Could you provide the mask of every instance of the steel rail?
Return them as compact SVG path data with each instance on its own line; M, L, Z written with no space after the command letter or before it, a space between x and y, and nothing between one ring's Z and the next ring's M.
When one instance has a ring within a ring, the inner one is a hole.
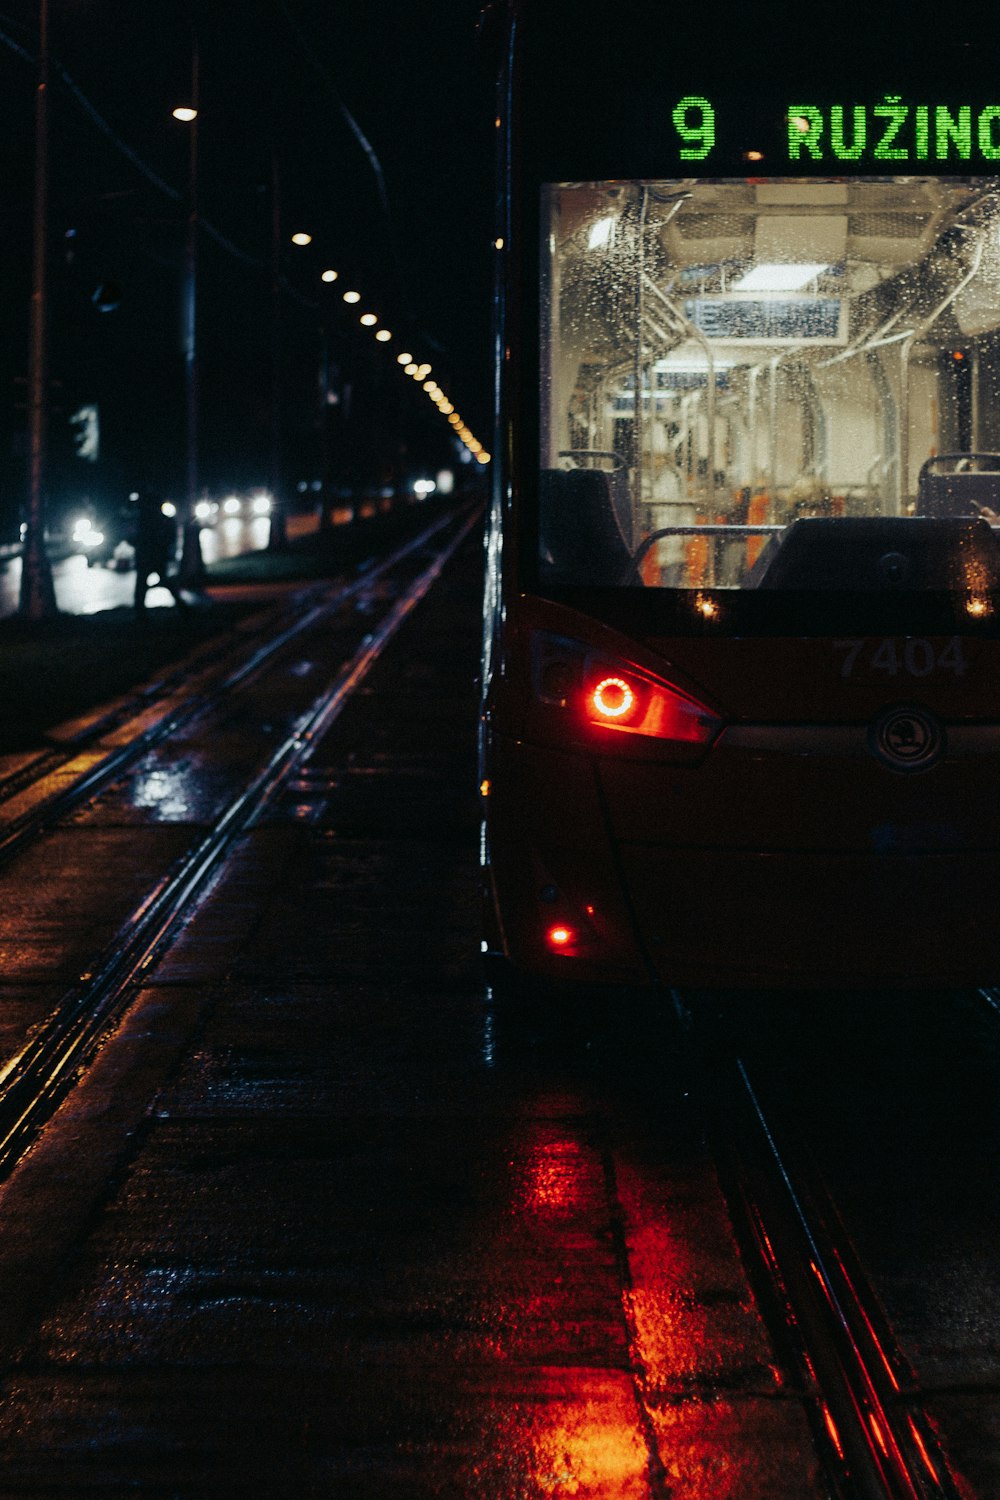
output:
M823 1421L848 1480L861 1495L896 1500L961 1500L930 1422L922 1408L914 1375L899 1351L817 1172L800 1166L793 1174L787 1149L779 1143L776 1126L766 1115L743 1060L736 1059L737 1072L759 1134L761 1153L771 1168L770 1214L754 1196L748 1201L802 1330L807 1332L806 1353L818 1379Z
M815 1164L792 1154L773 1117L768 1117L744 1059L724 1050L709 1063L692 1055L692 1064L701 1069L715 1157L751 1279L765 1309L779 1353L804 1401L819 1459L837 1500L963 1500L923 1406L914 1374L901 1353ZM673 992L674 1005L686 1029L689 1052L696 1053L696 1029L680 995Z
M1000 989L993 987L980 987L976 992L985 1003L995 1012L1000 1013Z
M286 627L268 639L210 690L194 694L183 704L166 711L163 718L113 750L68 785L11 820L0 832L0 870L43 832L99 792L104 785L183 726L214 710L227 694L263 671L281 650L326 619L354 597L365 592L376 580L423 547L455 517L451 511L351 582L332 589L322 589L322 597ZM95 733L75 742L63 757L45 760L36 776L15 789L20 794L69 761L95 739L128 719L116 721L100 720ZM149 701L138 701L135 717L148 710ZM219 654L231 661L233 651Z
M273 751L264 767L230 803L214 824L141 901L89 972L65 993L50 1016L0 1072L0 1180L5 1179L148 980L153 970L190 920L228 854L298 772L403 623L421 601L478 520L478 510L460 521L457 534L450 538L391 608L297 725Z

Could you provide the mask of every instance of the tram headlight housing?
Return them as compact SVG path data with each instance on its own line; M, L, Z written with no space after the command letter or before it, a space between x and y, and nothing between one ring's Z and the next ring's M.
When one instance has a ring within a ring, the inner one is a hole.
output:
M636 736L698 751L709 747L722 727L722 719L704 704L672 684L647 671L595 651L583 643L538 630L532 639L532 684L535 701L565 711L569 725L587 735Z

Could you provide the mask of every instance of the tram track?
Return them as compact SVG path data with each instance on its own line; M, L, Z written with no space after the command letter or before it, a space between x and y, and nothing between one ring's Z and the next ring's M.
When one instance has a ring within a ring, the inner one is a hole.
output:
M800 1394L810 1423L815 1448L830 1494L838 1500L969 1500L953 1476L923 1404L918 1382L899 1347L817 1166L780 1121L780 1114L735 1047L713 1047L711 1058L682 996L675 993L674 1001L700 1085L715 1159L750 1279L769 1326L789 1387Z
M77 982L71 985L0 1071L0 1181L8 1177L34 1139L118 1023L184 927L237 844L305 766L313 750L415 607L420 603L478 520L478 511L446 516L331 600L315 607L312 624L394 566L438 541L432 555L363 638L337 674L271 750L264 764L229 800L196 841L149 888ZM70 791L75 800L61 803L62 811L98 794L99 788L121 773L126 761L121 760ZM244 680L275 654L263 648L234 672ZM127 758L132 761L172 730L158 725L156 735ZM52 817L50 806L32 825L37 836ZM453 529L443 541L438 534L451 523ZM286 632L282 644L300 632L294 628ZM204 708L201 703L192 706L192 717Z
M80 807L138 760L183 727L191 726L200 716L216 711L224 697L262 674L283 650L306 636L351 600L363 595L402 562L428 545L453 518L450 512L346 584L317 586L296 593L295 602L262 630L266 638L247 655L244 641L235 650L230 642L208 654L203 663L199 652L194 688L187 670L182 667L157 680L151 689L96 720L67 746L49 749L0 782L0 870L46 829ZM3 806L37 791L83 755L87 763L74 778L3 821ZM123 742L109 743L104 754L99 753L103 741L111 737L117 742L133 723L136 731ZM153 721L143 724L152 711Z

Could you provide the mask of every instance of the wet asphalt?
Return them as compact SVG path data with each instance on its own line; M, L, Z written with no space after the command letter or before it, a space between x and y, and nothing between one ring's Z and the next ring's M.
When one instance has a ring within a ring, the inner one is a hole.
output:
M781 1365L751 1289L707 1143L704 1116L673 1011L659 999L623 994L527 1017L494 1008L480 975L475 742L480 556L474 539L405 626L287 794L249 832L94 1064L0 1194L0 1496L478 1497L506 1500L552 1495L699 1500L810 1500L825 1493L801 1397ZM1000 1135L994 1100L999 1024L967 996L883 1004L826 997L741 1005L739 1043L818 1160L921 1382L955 1464L978 1497L1000 1495L994 1450L996 1400L994 1146ZM68 831L115 852L114 885L128 887L130 841L178 842L189 821L209 818L220 794L213 766L240 764L241 718L219 744L158 764ZM24 966L3 991L5 1026L43 1008L73 965L65 934L75 922L104 942L112 916L80 856L71 878L48 888L44 868L24 867ZM292 711L264 702L239 709L246 719Z

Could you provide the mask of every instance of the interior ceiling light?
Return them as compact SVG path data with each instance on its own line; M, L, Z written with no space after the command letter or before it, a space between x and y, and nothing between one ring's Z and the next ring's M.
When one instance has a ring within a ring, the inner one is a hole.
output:
M343 299L346 303L355 304L361 300L361 295L358 291L348 290L343 295Z
M607 246L611 240L614 226L614 218L609 216L600 219L591 226L588 236L587 246L590 250Z
M321 274L321 279L327 283L334 283L338 278L338 274L336 270L330 269L326 269Z
M829 267L824 263L796 263L780 264L770 263L756 266L733 283L733 290L760 292L764 291L789 292L800 290Z
M306 232L296 232L291 237L293 243L298 246L306 246L312 242L312 235Z

